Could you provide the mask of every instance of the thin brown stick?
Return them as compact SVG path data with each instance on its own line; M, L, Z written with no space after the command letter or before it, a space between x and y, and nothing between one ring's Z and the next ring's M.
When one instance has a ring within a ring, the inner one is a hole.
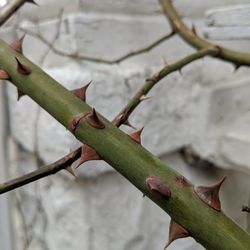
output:
M17 10L23 6L26 2L33 3L35 4L35 2L31 0L14 0L16 1L11 1L10 3L3 7L0 13L0 26L2 26Z
M171 0L159 0L160 3L162 7L162 10L169 20L172 27L186 42L195 48L200 50L209 47L218 47L220 51L221 52L214 55L212 55L223 60L228 61L234 63L236 67L238 67L242 65L250 65L250 53L246 53L240 52L225 48L207 41L196 34L195 30L188 27L182 20L180 16L174 7Z
M135 56L148 52L171 37L176 33L173 31L163 36L147 46L134 51L132 51L119 57L119 58L112 60L93 57L89 56L81 55L77 52L73 53L68 53L60 50L55 47L53 43L49 41L44 37L41 34L33 32L29 30L19 27L18 29L24 32L29 35L34 37L38 39L50 48L51 51L60 56L65 57L71 58L75 60L81 60L93 62L97 63L110 64L110 65L115 64L121 63L123 61Z
M115 118L112 122L118 127L127 122L129 116L142 101L143 100L141 97L146 95L159 81L171 73L179 70L186 65L190 63L207 55L212 55L218 53L218 48L209 48L194 53L174 63L169 65L165 65L159 72L155 74L151 77L147 79L145 83L137 92L134 96ZM0 194L2 194L24 185L30 183L47 176L53 174L57 173L59 171L68 167L80 157L81 153L81 147L74 151L55 162L46 166L44 166L30 173L9 181L2 184L0 184Z

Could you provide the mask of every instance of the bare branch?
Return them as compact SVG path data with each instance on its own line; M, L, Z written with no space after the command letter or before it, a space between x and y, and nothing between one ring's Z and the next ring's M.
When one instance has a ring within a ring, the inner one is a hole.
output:
M130 115L135 109L143 100L141 97L146 95L159 81L171 73L179 70L186 65L191 62L201 58L207 55L218 53L218 50L215 48L208 48L210 49L205 49L192 54L174 63L169 65L165 65L159 72L155 74L151 77L147 79L145 84L140 88L134 96L128 103L114 119L113 124L118 127L122 125L122 124L126 124ZM48 176L68 167L80 157L81 153L81 147L63 157L57 161L53 163L46 166L41 167L37 170L17 178L4 183L0 185L0 194L2 194L17 188L24 185L35 181L44 177Z
M12 1L4 7L2 9L0 13L0 26L2 26L17 10L23 6L26 2L35 4L35 2L31 0L15 0L13 1Z
M54 46L54 42L49 41L43 36L39 33L36 33L26 29L19 27L18 29L28 34L29 35L34 37L38 39L46 45L56 54L60 56L71 58L75 60L81 60L99 63L108 64L112 65L113 64L117 64L132 57L148 52L163 42L172 37L175 33L176 32L172 31L166 35L163 36L147 46L134 51L132 51L119 57L119 58L112 60L105 59L88 56L81 55L77 52L73 53L67 53L63 51L58 49Z
M183 22L180 16L174 7L171 0L159 0L160 3L163 11L168 18L173 29L189 44L197 49L203 49L209 47L218 47L220 51L221 52L214 55L212 55L223 60L233 62L237 68L241 65L250 65L250 54L248 53L240 52L225 48L207 41L196 34L195 29L190 28L185 24Z

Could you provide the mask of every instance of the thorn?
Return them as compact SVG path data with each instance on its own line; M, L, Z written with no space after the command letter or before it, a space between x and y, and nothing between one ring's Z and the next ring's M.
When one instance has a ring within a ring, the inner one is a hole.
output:
M32 72L30 68L23 64L18 60L19 59L15 57L15 58L17 62L17 70L20 74L27 75L31 74L31 72Z
M193 23L191 29L193 34L196 36L197 36L197 33L194 25Z
M74 172L71 166L69 166L64 169L74 177L77 178L77 177Z
M82 148L81 155L80 159L75 168L77 168L85 162L95 160L101 160L101 158L94 149L86 145L83 145Z
M13 42L10 46L12 48L17 52L22 54L23 52L23 47L22 49L23 42L25 35L24 33L19 39Z
M76 96L78 97L85 102L86 102L86 92L88 88L92 81L89 82L89 83L82 87L77 89L72 90L71 92Z
M150 99L151 97L144 95L142 95L139 100L142 101Z
M233 73L237 73L236 72L241 66L241 64L234 64L234 69Z
M175 221L171 219L169 229L169 237L168 242L164 249L165 249L175 240L180 238L184 238L189 236L189 234L187 230L179 224L175 222Z
M242 208L242 210L241 211L250 213L250 207L248 206L243 205Z
M9 80L10 78L9 74L4 70L0 69L0 80Z
M25 96L26 94L25 93L21 91L17 88L17 101L19 101L21 97Z
M39 6L34 0L26 0L26 2Z
M166 65L167 67L168 63L165 57L163 57L163 61L165 67Z
M221 211L221 206L219 198L219 191L222 184L225 181L226 177L225 177L216 183L209 186L200 186L194 187L194 191L199 198L205 203L209 206L218 211Z
M91 112L90 113L86 115L86 120L89 125L95 128L99 129L103 129L105 128L105 124L101 121L96 112L94 108L93 108Z
M133 140L139 144L141 144L141 134L144 128L143 126L142 128L141 128L130 134L128 136Z
M136 128L132 125L131 124L129 121L130 120L126 120L123 124L130 127L135 129Z
M158 194L162 197L168 201L171 196L171 192L167 184L157 177L151 176L146 179L146 184L150 190L151 191Z

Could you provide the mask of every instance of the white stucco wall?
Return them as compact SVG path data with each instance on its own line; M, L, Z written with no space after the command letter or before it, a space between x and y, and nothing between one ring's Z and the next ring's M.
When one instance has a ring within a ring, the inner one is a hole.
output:
M175 168L196 184L210 183L225 175L229 177L221 192L223 210L246 228L247 224L246 214L241 212L241 205L248 201L250 188L249 179L250 160L248 154L250 143L248 126L250 119L250 101L249 69L245 67L241 68L235 73L232 65L215 59L205 58L183 68L182 75L175 72L159 83L149 94L153 97L138 107L131 117L131 123L138 127L145 125L142 142L145 147ZM95 250L99 249L122 250L141 250L162 249L167 240L169 217L139 192L121 176L103 162L86 163L78 171L76 180L64 173L60 173L20 189L16 193L15 223L16 249L55 250ZM158 2L153 0L141 1L97 1L51 1L40 1L41 7L30 6L23 9L17 18L12 20L10 24L22 20L19 24L26 29L40 32L42 36L52 41L58 26L59 5L65 7L65 13L60 28L60 35L54 44L58 49L68 52L77 51L83 55L112 59L131 51L149 44L170 30L165 19L159 12ZM115 66L76 61L56 55L50 51L44 61L43 57L47 47L38 39L27 35L24 44L24 54L42 66L45 70L68 88L73 89L90 80L94 81L88 92L88 103L110 119L123 107L132 95L144 82L145 78L163 66L164 60L172 62L192 52L192 49L177 37L172 38L146 54L140 55ZM27 97L23 97L17 104L15 88L10 85L8 89L11 136L14 142L11 152L12 171L13 175L19 175L37 167L43 163L50 163L79 145L71 135ZM182 14L197 25L198 31L202 33L204 26L203 19L205 10L214 6L237 3L238 1L176 1L176 5ZM218 168L195 168L187 165L176 151L183 146L190 146L203 157L217 164ZM173 243L168 249L204 249L190 237ZM247 51L250 47L249 42L242 40L232 42L224 40L220 44ZM10 27L2 34L9 42L14 36L14 31Z

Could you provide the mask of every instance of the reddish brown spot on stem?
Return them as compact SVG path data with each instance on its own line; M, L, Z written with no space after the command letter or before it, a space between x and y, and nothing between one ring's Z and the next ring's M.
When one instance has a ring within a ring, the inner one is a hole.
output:
M74 117L73 118L71 122L70 121L69 129L74 135L75 133L75 132L81 120L84 119L87 114L80 114Z
M86 115L86 120L89 125L95 128L100 129L104 129L105 127L105 125L101 120L95 110L96 109L92 109L92 111Z
M181 175L177 175L175 178L176 182L182 187L186 187L191 185L190 184L186 179L185 177Z
M167 184L163 181L157 177L153 176L151 176L146 179L146 185L148 186L149 190L155 193L160 195L162 197L167 200L171 197L171 192Z

